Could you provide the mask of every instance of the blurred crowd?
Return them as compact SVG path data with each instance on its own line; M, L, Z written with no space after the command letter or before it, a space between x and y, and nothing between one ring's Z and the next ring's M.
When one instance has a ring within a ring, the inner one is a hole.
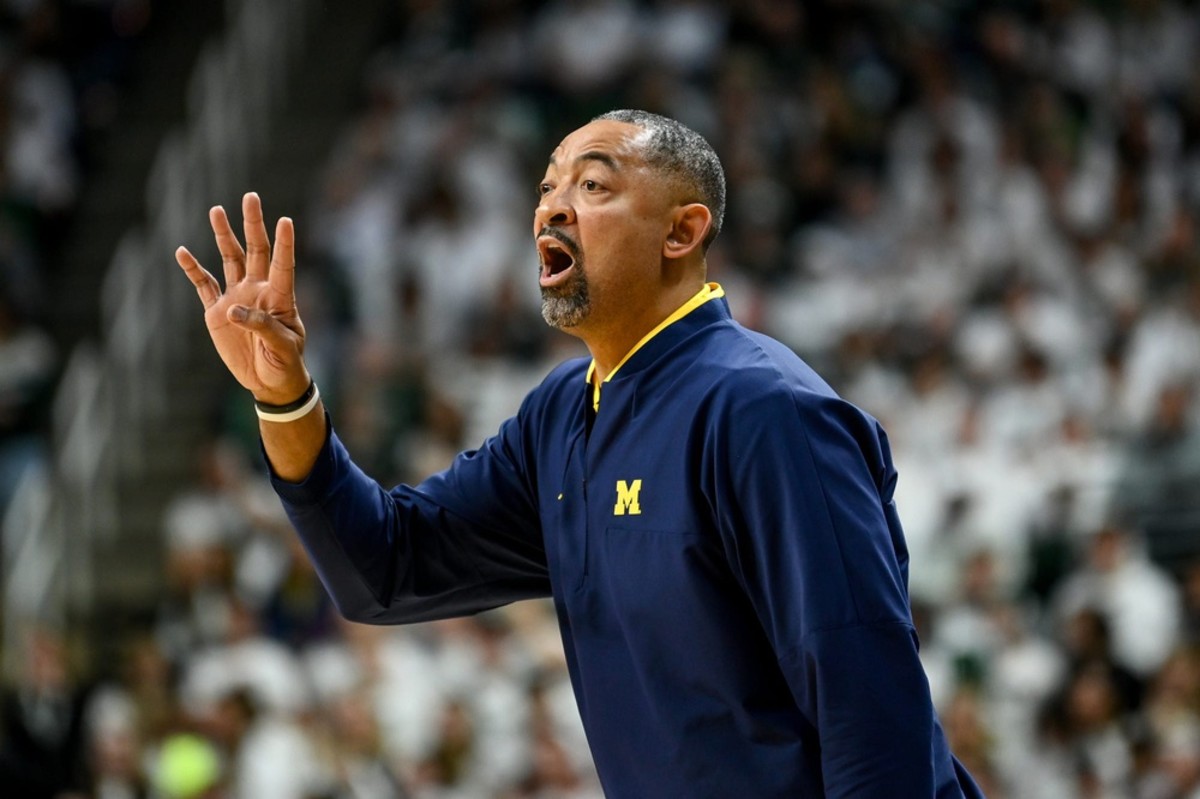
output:
M52 55L46 21L16 1L0 5L0 518L24 471L45 459L43 411L57 368L57 347L43 323L48 288L45 273L48 242L47 228L71 206L78 190L78 165L73 148L77 107L65 67Z
M308 359L341 435L360 464L383 483L418 480L493 431L554 362L583 350L540 322L531 223L535 185L557 140L595 114L623 106L674 116L704 133L724 159L731 198L724 231L709 253L710 278L723 284L737 318L790 344L845 396L884 421L900 472L898 501L911 555L911 596L927 672L951 745L992 797L1020 799L1200 798L1200 99L1200 8L1171 0L1018 0L1001 4L963 2L624 0L409 0L363 78L365 104L335 148L299 227L299 303L309 332ZM150 621L134 627L96 685L71 675L69 653L51 631L32 632L28 670L4 707L6 756L62 764L56 789L104 799L135 797L598 797L550 606L534 601L469 619L399 628L371 628L339 622L265 481L245 396L235 395L228 420L203 453L195 487L172 502L163 523L170 589Z
M150 0L0 0L0 519L24 472L46 462L48 405L61 367L61 344L51 328L56 292L62 292L55 271L59 250L93 160L89 142L112 126L131 50L148 19Z

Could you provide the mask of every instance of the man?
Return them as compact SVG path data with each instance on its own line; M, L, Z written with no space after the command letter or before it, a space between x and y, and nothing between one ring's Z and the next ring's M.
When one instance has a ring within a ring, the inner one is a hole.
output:
M604 789L613 797L976 797L981 792L950 752L933 710L908 609L906 551L892 498L895 476L886 441L876 421L843 401L787 348L732 321L720 287L705 283L705 251L721 228L725 182L718 158L701 136L671 120L638 111L616 111L598 118L565 138L550 157L534 219L545 319L584 340L593 356L558 366L481 449L460 455L449 469L417 485L384 490L355 467L331 430L302 359L304 331L293 301L293 223L278 221L273 259L257 196L244 198L245 254L220 207L210 217L225 266L226 291L181 247L176 256L201 296L210 333L226 365L255 398L275 487L337 605L351 619L377 623L410 622L478 611L527 597L553 595L575 692Z

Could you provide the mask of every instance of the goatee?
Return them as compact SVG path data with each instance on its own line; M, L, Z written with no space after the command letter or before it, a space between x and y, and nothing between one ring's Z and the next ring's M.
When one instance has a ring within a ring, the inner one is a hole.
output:
M588 285L583 269L582 259L577 257L572 269L572 273L564 284L554 287L545 287L541 288L542 302L542 315L547 324L558 329L573 328L582 323L590 311L590 299Z

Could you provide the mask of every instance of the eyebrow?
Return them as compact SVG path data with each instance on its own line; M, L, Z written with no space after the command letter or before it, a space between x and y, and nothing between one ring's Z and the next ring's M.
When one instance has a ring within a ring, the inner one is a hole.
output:
M602 164L614 172L619 171L619 166L616 160L612 156L600 151L586 151L578 156L575 160L577 162L594 161ZM550 165L557 165L557 161L552 152L549 159Z

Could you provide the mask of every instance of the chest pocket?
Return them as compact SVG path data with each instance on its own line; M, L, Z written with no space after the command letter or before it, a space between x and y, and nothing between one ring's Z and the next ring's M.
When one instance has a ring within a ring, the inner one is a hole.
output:
M695 612L697 593L711 590L711 563L702 538L698 533L643 528L630 524L616 524L606 527L591 578L602 582L623 624L658 626L682 618L677 614Z

